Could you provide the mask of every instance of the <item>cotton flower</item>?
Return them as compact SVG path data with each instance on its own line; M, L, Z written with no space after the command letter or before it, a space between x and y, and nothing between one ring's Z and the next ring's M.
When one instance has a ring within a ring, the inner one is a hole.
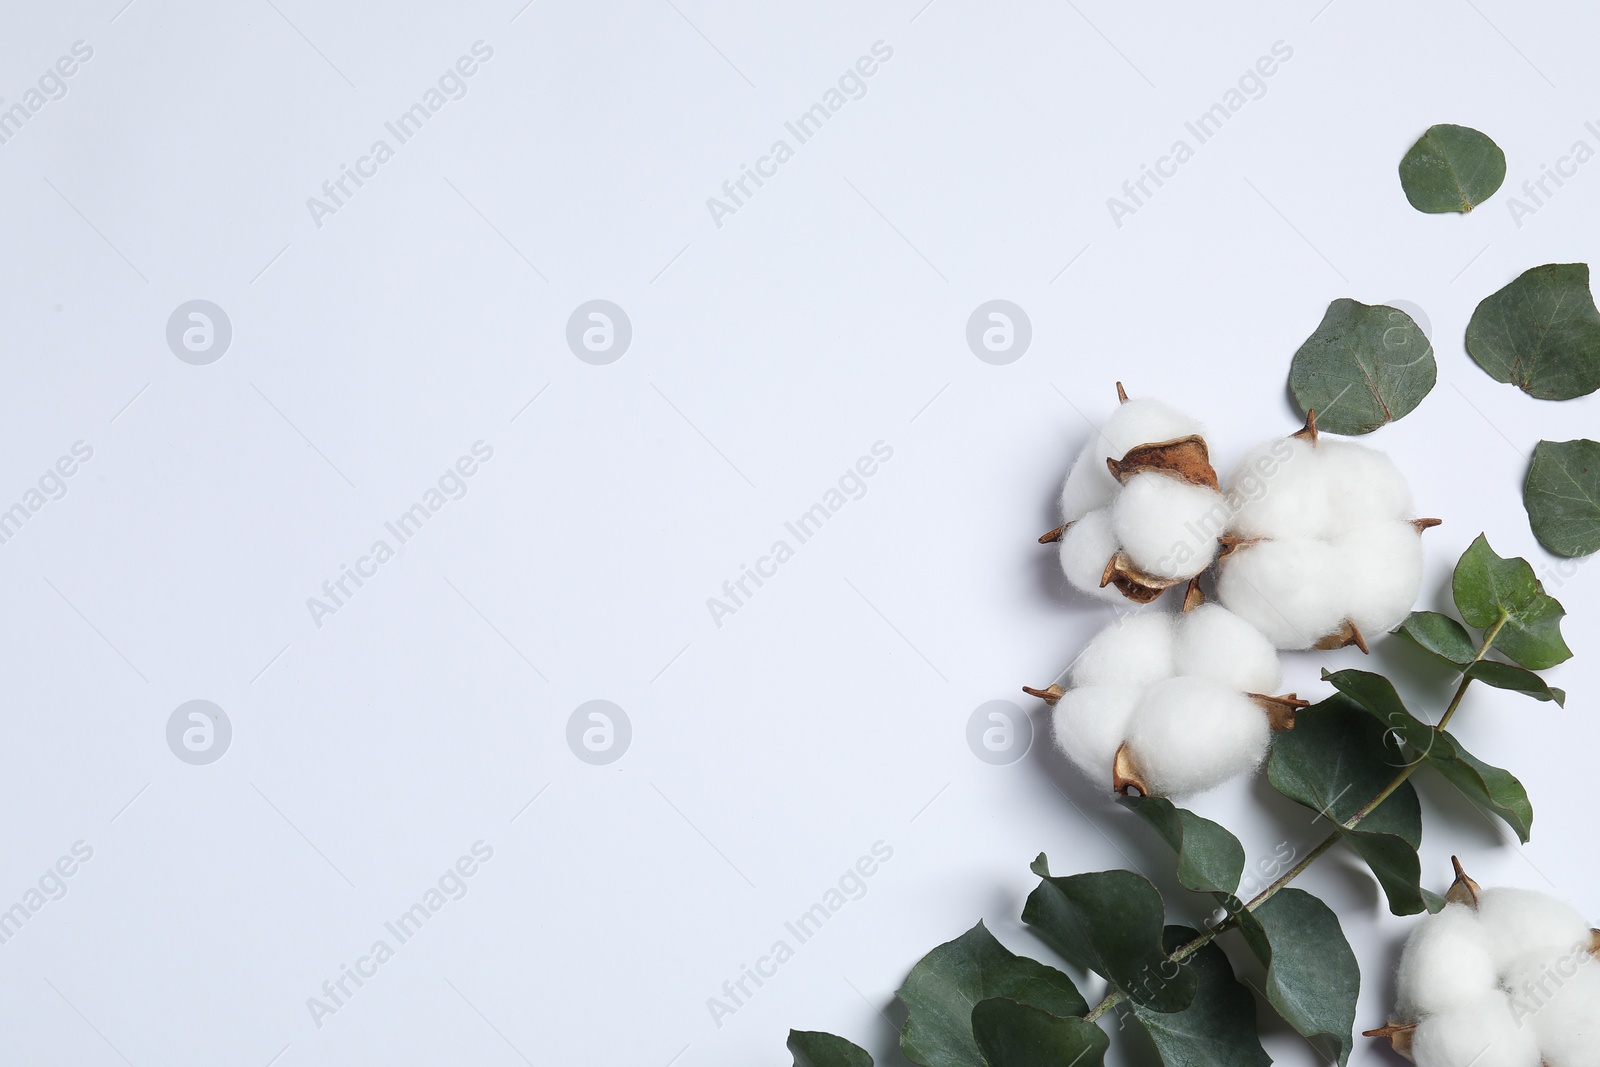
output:
M1385 454L1362 445L1317 436L1314 414L1299 434L1258 447L1247 454L1229 479L1227 497L1234 510L1219 567L1216 593L1223 604L1259 629L1278 649L1335 648L1350 644L1366 649L1365 635L1390 631L1411 612L1422 578L1421 532L1438 520L1413 518L1411 494L1404 477Z
M1397 1022L1367 1034L1391 1038L1396 1050L1421 1067L1600 1067L1600 936L1573 907L1543 894L1516 888L1480 889L1456 863L1458 877L1441 912L1421 919L1405 945L1398 970Z
M1166 589L1194 578L1217 557L1219 536L1229 515L1198 422L1153 399L1129 399L1118 384L1122 403L1082 451L1067 476L1059 499L1064 524L1041 538L1042 542L1059 540L1061 567L1071 586L1104 600L1149 603Z
M1190 593L1184 614L1157 612L1126 615L1091 640L1069 672L1070 688L1026 689L1054 705L1054 732L1057 745L1087 776L1107 790L1145 795L1179 796L1202 792L1257 767L1267 752L1272 729L1291 726L1294 711L1305 704L1293 696L1269 697L1283 681L1276 651L1257 630L1218 604L1198 604L1198 593Z

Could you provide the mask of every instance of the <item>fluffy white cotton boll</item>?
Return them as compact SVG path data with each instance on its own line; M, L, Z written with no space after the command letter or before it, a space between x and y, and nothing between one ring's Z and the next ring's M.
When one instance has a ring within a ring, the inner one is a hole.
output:
M1412 495L1408 484L1398 468L1386 454L1360 444L1324 439L1317 446L1331 507L1329 534L1335 534L1355 524L1376 521L1414 518Z
M1339 557L1331 543L1303 538L1259 542L1238 547L1223 561L1217 584L1218 598L1224 606L1258 629L1279 649L1307 649L1342 625L1346 613L1337 579Z
M1101 427L1094 442L1101 448L1101 467L1105 466L1106 458L1120 459L1130 450L1141 445L1161 442L1203 433L1203 426L1191 417L1159 401L1147 398L1135 398L1120 404Z
M1322 536L1330 522L1330 499L1317 448L1298 438L1282 438L1256 447L1235 467L1227 486L1230 501L1238 508L1231 525L1231 532L1239 536L1284 538Z
M1093 685L1070 689L1052 710L1053 732L1057 745L1090 780L1109 792L1114 788L1113 767L1116 753L1123 743L1141 693L1138 687L1119 685Z
M1489 949L1498 967L1505 970L1531 957L1553 958L1569 953L1576 946L1587 944L1591 936L1590 925L1580 913L1565 902L1535 891L1510 887L1496 887L1481 892L1477 916L1487 936Z
M1154 795L1183 796L1203 792L1256 767L1264 757L1270 742L1270 728L1266 714L1241 692L1207 678L1176 677L1148 688L1139 702L1127 740L1133 765Z
M1107 459L1122 459L1129 450L1142 445L1171 440L1203 432L1200 423L1156 400L1137 398L1120 404L1082 450L1064 482L1060 500L1062 519L1069 522L1109 504L1117 494L1119 484L1107 467Z
M1111 508L1114 534L1134 565L1144 572L1165 579L1188 579L1208 567L1219 549L1216 539L1227 525L1227 507L1221 494L1207 487L1194 485L1168 473L1151 471L1134 475L1126 482Z
M1409 1019L1450 1010L1460 1004L1495 992L1499 984L1499 972L1487 946L1487 936L1473 908L1466 904L1451 904L1435 915L1425 917L1414 928L1401 955L1397 979L1397 1012L1401 1018Z
M1064 521L1071 522L1094 510L1107 506L1116 495L1119 484L1108 469L1098 436L1086 445L1068 473L1060 497L1060 510Z
M1070 681L1073 686L1122 685L1142 688L1174 675L1174 615L1166 612L1146 612L1123 616L1096 635L1083 650L1071 668Z
M1269 695L1277 692L1282 682L1281 662L1272 644L1253 626L1219 604L1206 603L1181 616L1177 625L1174 673L1206 678L1242 692Z
M1061 537L1059 546L1061 567L1069 583L1079 591L1109 602L1128 603L1113 585L1102 586L1101 581L1108 564L1119 548L1112 526L1110 510L1102 509L1090 512L1072 523Z
M1391 630L1406 618L1414 605L1421 586L1423 567L1422 536L1409 521L1390 521L1352 528L1332 542L1340 558L1338 583L1348 619L1365 635L1374 636Z
M1550 995L1535 992L1537 1000L1523 992L1520 983L1513 985L1512 1013L1534 1030L1546 1067L1600 1067L1600 963L1590 958L1584 960L1573 975L1558 984L1547 978L1546 987Z
M1497 991L1458 1005L1448 1012L1430 1016L1422 1020L1413 1033L1412 1053L1419 1067L1541 1067L1540 1051L1531 1027L1519 1027L1512 1015L1505 994Z

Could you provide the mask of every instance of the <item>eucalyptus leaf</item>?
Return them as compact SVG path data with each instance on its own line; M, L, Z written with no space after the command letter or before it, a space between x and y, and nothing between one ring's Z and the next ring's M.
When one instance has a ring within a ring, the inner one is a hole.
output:
M1177 876L1180 883L1190 891L1231 895L1237 892L1246 859L1243 847L1233 834L1220 825L1174 805L1163 797L1124 796L1118 801L1149 823L1178 855Z
M1290 886L1280 890L1253 911L1241 916L1241 933L1258 959L1267 966L1266 997L1285 1020L1308 1039L1327 1039L1334 1047L1340 1067L1346 1064L1353 1048L1353 1029L1360 986L1360 969L1335 914L1318 898Z
M911 1061L929 1067L981 1067L983 1060L971 1028L972 1006L980 1000L999 996L1024 1003L1058 1016L1085 1016L1090 1009L1069 977L1060 970L1007 950L980 922L962 936L933 949L917 963L896 994L909 1011L901 1035L901 1049Z
M1424 649L1460 668L1473 660L1476 654L1475 644L1459 622L1441 613L1429 611L1415 611L1402 622L1396 632L1404 635Z
M1195 974L1199 988L1192 1005L1180 1012L1162 1013L1135 1006L1132 1013L1156 1046L1166 1067L1268 1067L1272 1062L1261 1047L1256 1025L1255 1002L1250 990L1236 980L1231 964L1222 949L1212 942L1189 956L1181 966ZM1198 937L1197 931L1181 926L1166 927L1163 944L1169 953Z
M1347 670L1324 676L1378 722L1379 726L1407 747L1406 764L1424 759L1466 795L1489 808L1511 827L1524 844L1530 840L1533 811L1524 786L1508 772L1480 761L1465 749L1454 736L1420 721L1407 709L1387 679L1367 672Z
M1600 316L1590 292L1588 264L1568 264L1547 264L1531 268L1505 287L1485 298L1471 316L1466 333L1467 352L1492 379L1516 385L1534 398L1565 401L1600 389Z
M1193 1001L1198 986L1194 974L1172 963L1163 949L1164 907L1159 893L1147 879L1133 871L1117 870L1061 877L1050 876L1045 856L1041 854L1031 867L1042 880L1027 899L1021 918L1031 925L1071 963L1100 974L1135 1003L1159 1012L1180 1012Z
M873 1059L866 1051L848 1040L826 1032L790 1030L786 1046L793 1055L793 1067L873 1067Z
M1426 909L1421 887L1421 864L1417 852L1421 839L1421 806L1413 786L1405 781L1353 828L1345 826L1391 783L1403 766L1383 724L1375 722L1354 699L1336 695L1296 714L1295 728L1276 737L1268 767L1268 780L1279 792L1325 817L1366 861L1384 889L1392 912L1398 915L1418 914ZM1364 673L1348 671L1327 678L1342 689L1340 677ZM1368 675L1379 682L1388 683L1377 675Z
M1303 414L1314 410L1319 428L1338 434L1355 435L1368 433L1411 412L1435 385L1437 370L1432 346L1424 332L1404 311L1384 305L1367 305L1351 299L1337 299L1330 304L1320 325L1293 356L1290 373L1290 389Z
M1452 580L1453 597L1464 622L1485 631L1504 620L1492 645L1517 664L1531 670L1542 670L1567 660L1572 654L1560 633L1560 621L1565 613L1559 602L1545 593L1530 564L1522 558L1505 559L1495 553L1481 533L1459 559Z
M1471 665L1465 672L1465 676L1493 687L1522 693L1542 701L1553 701L1559 706L1564 706L1566 694L1563 690L1548 685L1538 674L1520 667L1492 661L1483 660Z
M1535 448L1533 460L1524 487L1524 503L1535 536L1544 547L1557 555L1572 557L1589 555L1600 548L1600 442L1580 439L1563 442L1540 441Z
M1109 1046L1109 1040L1103 1029L1081 1018L1059 1017L1027 1004L1003 998L991 998L979 1002L972 1010L970 1024L988 1067L1066 1067L1072 1065L1099 1067Z
M1424 213L1469 212L1500 188L1507 172L1504 152L1486 135L1472 128L1447 124L1431 126L1406 153L1399 164L1399 175L1404 192L1411 206Z

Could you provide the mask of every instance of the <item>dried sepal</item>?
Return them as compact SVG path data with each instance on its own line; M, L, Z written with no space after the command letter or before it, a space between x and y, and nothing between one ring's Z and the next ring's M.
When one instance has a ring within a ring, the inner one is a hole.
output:
M1206 598L1200 584L1199 576L1197 574L1187 585L1181 607L1181 611L1186 614L1196 609L1205 603Z
M1125 741L1116 751L1113 763L1113 786L1116 793L1123 796L1150 796L1150 791L1140 777L1128 752L1128 745Z
M1135 566L1125 553L1119 551L1108 562L1101 579L1101 588L1111 584L1128 599L1138 604L1148 604L1158 598L1165 590L1185 581L1185 579L1165 579L1151 575Z
M1170 440L1141 444L1129 450L1121 459L1107 458L1108 471L1123 485L1136 474L1151 472L1167 473L1188 483L1216 490L1220 488L1218 477L1210 461L1208 445L1199 434L1191 434Z
M1058 684L1052 684L1051 686L1041 689L1026 686L1022 686L1022 691L1027 694L1043 700L1049 705L1053 707L1064 697L1066 691Z
M1315 409L1311 409L1307 412L1307 417L1303 428L1291 435L1291 437L1305 440L1314 445L1318 442L1318 432Z
M1413 1037L1417 1024L1406 1024L1392 1023L1381 1028L1364 1032L1363 1036L1375 1038L1388 1038L1397 1054L1414 1063L1415 1059L1412 1051Z
M1481 886L1466 874L1459 858L1452 856L1452 862L1456 877L1446 896L1447 903L1456 904L1465 904L1476 909L1481 898Z
M1593 929L1591 932L1591 939L1589 951L1590 956L1600 961L1600 929Z
M1118 380L1115 384L1116 392L1118 397L1119 403L1128 403L1129 397L1122 383Z
M1436 518L1417 518L1409 521L1419 535L1428 529L1442 525L1443 520Z
M1068 521L1038 537L1038 543L1043 544L1047 544L1059 542L1072 523Z
M1223 536L1218 538L1219 550L1217 558L1219 562L1227 557L1237 549L1261 542L1264 538L1251 537Z
M1319 650L1335 650L1353 645L1365 654L1369 652L1367 642L1359 629L1353 622L1346 620L1336 630L1317 641L1313 647Z
M1247 697L1268 716L1269 724L1273 732L1282 732L1294 729L1296 716L1299 710L1310 706L1310 702L1297 697L1297 693L1290 693L1277 696L1249 693Z

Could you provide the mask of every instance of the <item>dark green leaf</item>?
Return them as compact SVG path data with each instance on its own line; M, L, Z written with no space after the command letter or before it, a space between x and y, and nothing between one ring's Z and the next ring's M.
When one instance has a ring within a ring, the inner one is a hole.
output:
M1350 695L1387 730L1407 747L1406 764L1425 759L1466 795L1487 806L1510 825L1524 843L1530 839L1533 811L1525 789L1515 777L1474 757L1447 731L1439 731L1419 720L1407 710L1384 678L1357 671L1344 671L1326 677L1344 692Z
M1476 656L1476 645L1459 622L1443 614L1430 611L1415 611L1408 617L1395 632L1405 635L1421 647L1458 667L1463 667Z
M1100 974L1136 1003L1160 1012L1178 1012L1192 1003L1197 989L1195 976L1170 962L1162 948L1164 909L1158 890L1140 874L1119 870L1062 877L1050 877L1043 853L1031 867L1043 879L1026 901L1022 919L1031 925L1071 963Z
M1540 676L1523 668L1483 659L1467 669L1466 676L1494 687L1523 693L1542 701L1553 701L1564 707L1565 695L1563 690L1549 686Z
M1214 942L1201 948L1182 963L1197 976L1198 991L1194 1002L1182 1012L1160 1013L1137 1007L1132 1012L1151 1038L1167 1067L1267 1067L1271 1063L1257 1036L1255 1004L1250 990L1236 980L1228 957ZM1163 943L1170 953L1195 938L1198 931L1180 926L1167 926Z
M1351 693L1352 699L1336 696L1299 712L1293 729L1276 737L1268 767L1269 782L1281 793L1327 818L1368 864L1384 889L1392 912L1398 915L1416 914L1426 909L1421 890L1421 864L1416 852L1421 840L1421 806L1412 784L1406 781L1352 829L1345 826L1391 783L1403 765L1378 712L1378 724L1356 702L1364 698ZM1381 687L1367 682L1369 678L1387 687L1385 678L1353 671L1324 676L1347 694L1353 688L1364 690L1366 699L1382 700ZM1409 715L1393 696L1401 715Z
M1109 1038L1099 1027L1081 1018L1059 1017L1032 1006L1002 997L980 1001L971 1012L970 1025L989 1067L1067 1067L1071 1065L1099 1067L1109 1046Z
M1585 556L1600 549L1600 442L1580 439L1563 442L1540 441L1535 447L1534 456L1524 487L1524 502L1534 534L1541 544L1555 554L1568 557Z
M873 1067L873 1059L867 1052L846 1039L824 1032L790 1030L786 1046L793 1055L793 1067Z
M1353 1028L1360 985L1360 969L1335 914L1318 898L1293 887L1281 889L1253 912L1246 913L1241 922L1241 932L1257 957L1267 966L1266 994L1269 1001L1298 1032L1309 1038L1323 1037L1334 1043L1340 1067L1345 1065L1353 1048Z
M926 1067L969 1067L982 1062L971 1028L972 1004L991 997L1004 997L1025 1003L1059 1016L1085 1016L1089 1008L1067 974L1029 958L1015 955L996 940L981 921L963 935L932 950L918 962L896 994L909 1011L901 1036L901 1047L907 1058Z
M1466 349L1479 366L1495 380L1516 385L1535 398L1561 401L1590 393L1600 386L1600 316L1589 289L1588 264L1544 264L1533 268L1482 301L1472 315L1466 333Z
M1405 312L1385 305L1366 305L1347 298L1331 302L1319 327L1298 349L1291 363L1290 388L1303 414L1314 409L1320 429L1351 436L1368 433L1411 412L1435 385L1436 365L1432 346L1425 334Z
M1560 632L1560 621L1565 613L1559 602L1546 594L1526 559L1504 559L1493 551L1481 533L1463 554L1455 568L1452 585L1455 602L1465 623L1486 630L1505 620L1492 645L1516 663L1532 670L1543 670L1572 657Z
M1235 836L1220 825L1174 805L1163 797L1124 796L1119 802L1139 815L1152 826L1178 855L1177 874L1180 883L1188 890L1232 895L1237 891L1245 862L1245 851Z
M1442 124L1432 126L1406 153L1399 166L1400 180L1407 199L1414 208L1425 213L1469 212L1500 188L1506 174L1506 161L1503 151L1485 134L1469 127Z

